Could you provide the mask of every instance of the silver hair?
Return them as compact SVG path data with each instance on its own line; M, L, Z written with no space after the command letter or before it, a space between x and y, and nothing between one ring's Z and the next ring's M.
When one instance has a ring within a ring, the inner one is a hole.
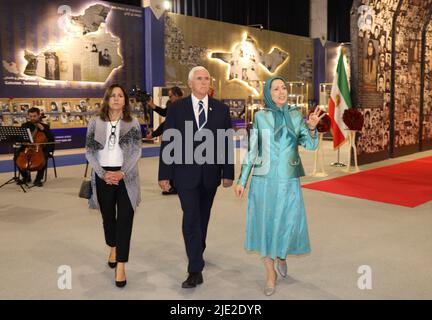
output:
M190 71L188 75L188 80L193 80L193 75L194 77L195 72L203 70L208 72L209 74L209 72L205 67L201 66L196 66L194 67L193 67Z

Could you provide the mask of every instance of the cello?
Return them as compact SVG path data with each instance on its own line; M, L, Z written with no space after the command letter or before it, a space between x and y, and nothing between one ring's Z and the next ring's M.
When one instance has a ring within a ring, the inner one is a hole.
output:
M46 160L42 146L45 144L48 144L48 139L45 133L38 129L38 124L41 123L39 119L39 122L35 123L36 128L32 134L33 139L33 143L24 143L25 147L19 154L16 160L17 167L24 171L36 171L40 170L44 168L46 164Z

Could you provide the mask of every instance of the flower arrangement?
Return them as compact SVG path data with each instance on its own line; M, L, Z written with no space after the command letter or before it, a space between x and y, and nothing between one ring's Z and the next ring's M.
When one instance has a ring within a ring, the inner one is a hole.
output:
M343 116L343 120L349 130L352 130L361 131L364 123L364 117L362 113L356 108L349 108L344 111Z
M210 86L209 88L208 95L211 97L213 97L215 92L214 88Z

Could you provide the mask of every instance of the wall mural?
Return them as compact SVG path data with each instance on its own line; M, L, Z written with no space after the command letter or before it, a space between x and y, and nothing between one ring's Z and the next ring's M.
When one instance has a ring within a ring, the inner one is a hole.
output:
M432 4L432 0L360 0L357 8L358 48L359 101L363 104L362 109L365 119L365 124L357 143L360 162L364 159L370 158L369 155L388 150L389 146L390 125L391 79L392 67L395 70L395 78L394 143L394 154L399 155L415 151L419 142L419 121L421 70L421 43L422 29L427 15ZM431 133L430 122L430 107L432 100L430 96L430 91L426 91L423 134L430 137ZM430 44L426 58L429 64L426 68L426 76L425 91L432 86L430 82L432 66L431 62L432 35L428 35ZM400 2L400 7L395 25L396 37L392 40L393 19ZM395 58L395 65L392 66L392 54ZM391 52L394 39L395 51Z
M173 19L168 15L166 15L165 20L165 56L175 60L182 65L185 65L191 68L198 65L207 57L208 51L207 47L202 47L195 45L186 43L184 39L184 35L180 28L176 25Z
M390 122L389 118L390 100L391 59L392 43L392 20L398 5L398 0L379 0L375 1L363 0L357 10L358 14L359 46L361 46L359 62L361 89L366 93L379 94L382 101L374 105L365 105L362 110L365 121L358 143L357 151L359 155L363 153L369 154L387 150L389 145L389 136Z
M214 90L215 97L221 99L246 99L251 95L255 98L261 98L263 81L273 74L281 75L290 82L299 81L304 81L309 90L304 98L304 104L313 97L313 61L314 55L313 40L309 38L286 34L239 25L170 13L166 13L165 18L165 86L171 86L176 85L186 89L184 94L188 94L187 78L190 69L197 65L203 65L208 69L211 75L211 85Z
M425 84L424 91L423 128L423 141L432 146L432 23L429 23L428 30L426 34L426 43L425 66Z
M258 74L258 68L262 67L272 74L276 72L278 68L288 61L289 57L288 53L278 48L272 48L270 52L266 54L260 49L256 41L249 35L245 34L243 40L233 46L232 52L214 52L209 55L213 59L218 59L227 64L228 70L228 80L238 80L243 82L248 86L256 91L256 95L262 93L262 83Z
M313 79L313 60L312 56L306 54L306 58L300 61L300 63L297 74L297 81L301 81L309 83L312 83Z
M0 71L0 92L3 97L47 97L58 96L79 98L83 96L100 97L108 86L115 82L122 83L127 89L135 85L141 86L144 82L143 64L135 58L143 56L143 48L142 33L144 20L142 8L112 4L108 2L98 3L88 0L43 0L32 2L21 0L0 1Z
M105 24L107 17L111 11L110 7L98 4L87 7L83 15L71 15L68 11L67 6L63 6L64 12L58 19L58 26L63 29L66 35L61 41L52 44L42 51L34 53L31 50L25 49L22 56L25 60L25 68L23 74L32 78L37 77L47 80L105 82L114 69L122 66L123 62L122 58L119 54L119 47L120 39L107 32L105 28ZM18 67L19 62L3 61L3 67L10 73L20 76L21 74ZM63 10L60 6L59 10Z
M431 4L432 0L403 0L399 15L396 22L395 57L396 57L395 64L396 75L395 84L395 140L394 145L396 153L398 148L417 145L419 141L420 90L421 74L421 36L425 17L428 11L424 9Z
M250 35L244 34L243 39L234 45L231 52L212 52L205 47L201 47L186 43L184 39L184 34L171 17L167 14L165 22L165 56L177 61L182 65L186 65L190 68L200 64L207 57L218 60L226 64L228 68L227 75L228 80L237 80L242 82L258 94L262 94L262 83L258 74L258 68L265 68L268 72L273 74L283 64L288 61L289 57L288 53L276 47L266 54L260 49L256 41ZM312 58L308 57L302 64L305 69L309 68L310 73L306 72L302 76L312 82Z

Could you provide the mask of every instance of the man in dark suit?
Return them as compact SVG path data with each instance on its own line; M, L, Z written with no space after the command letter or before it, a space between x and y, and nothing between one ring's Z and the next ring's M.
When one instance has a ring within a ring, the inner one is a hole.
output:
M234 177L234 164L232 130L229 108L222 103L208 96L210 84L210 73L203 66L194 67L189 73L188 84L191 90L191 95L172 104L168 111L164 127L159 166L159 186L166 191L170 189L169 179L174 179L183 211L183 221L182 228L188 259L188 277L182 284L182 288L192 288L203 282L202 271L205 265L203 254L206 247L206 238L211 209L218 186L223 182L223 187L231 187ZM221 136L221 131L226 134Z
M156 105L151 98L148 102L148 106L161 116L166 117L169 106L176 101L182 98L183 94L182 90L179 87L175 86L168 90L169 99L166 104L166 108L162 108ZM164 128L164 122L162 122L157 128L156 130L149 132L146 136L147 139L152 139L162 135ZM174 180L170 180L171 188L167 191L162 191L162 195L167 195L178 194L174 184Z
M166 104L166 108L162 108L156 105L150 97L150 99L148 103L149 107L152 109L162 117L166 117L169 105L182 98L184 93L182 91L179 87L175 86L168 90L168 93L169 99ZM146 135L146 138L149 139L155 138L162 135L163 133L164 122L162 122L155 130L151 132Z
M42 119L40 109L35 107L33 107L28 110L28 115L29 121L22 124L22 127L30 130L33 135L38 131L43 132L47 138L48 142L54 142L54 136L48 124L42 123ZM37 171L37 174L34 183L35 186L42 187L43 185L42 180L46 169L47 161L45 165L42 169ZM20 184L26 184L31 181L31 176L30 172L23 170L19 169L20 173L23 179L17 182ZM54 149L54 144L42 145L45 160L49 159L48 158L49 152L52 152ZM25 149L25 146L22 146L17 154ZM16 162L16 156L15 159Z

